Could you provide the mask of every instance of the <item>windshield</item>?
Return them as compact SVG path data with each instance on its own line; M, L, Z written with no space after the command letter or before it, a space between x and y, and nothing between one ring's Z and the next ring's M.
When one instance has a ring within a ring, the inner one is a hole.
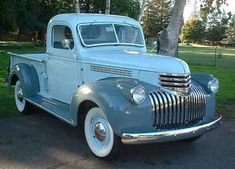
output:
M108 24L92 23L90 24L84 24L79 26L79 31L82 41L85 46L108 45L119 44L128 45L132 45L143 46L143 40L141 32L139 28L132 25L116 24Z

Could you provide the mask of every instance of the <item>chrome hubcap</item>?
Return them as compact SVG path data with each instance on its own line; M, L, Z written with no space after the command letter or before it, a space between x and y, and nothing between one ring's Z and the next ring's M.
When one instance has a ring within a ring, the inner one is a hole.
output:
M17 94L18 99L22 102L23 100L23 92L21 88L20 88Z
M100 122L97 122L95 125L95 136L98 140L103 141L105 140L106 136L106 130L104 124Z

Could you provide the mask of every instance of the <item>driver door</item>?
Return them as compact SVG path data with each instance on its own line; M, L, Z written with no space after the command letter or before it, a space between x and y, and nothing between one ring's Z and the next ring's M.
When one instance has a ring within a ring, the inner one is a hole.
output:
M73 94L79 83L78 67L78 63L77 58L74 53L75 47L71 30L68 26L61 24L57 24L59 25L55 25L52 27L51 38L51 49L49 53L48 52L48 57L49 57L47 65L48 81L48 93L51 98L62 102L70 104L72 99ZM63 39L68 39L70 43L68 48L65 47L62 43Z

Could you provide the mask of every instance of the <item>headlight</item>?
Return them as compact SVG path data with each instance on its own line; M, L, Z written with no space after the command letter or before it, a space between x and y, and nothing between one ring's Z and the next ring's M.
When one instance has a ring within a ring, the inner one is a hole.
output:
M209 82L208 85L209 90L213 93L216 93L218 91L219 87L219 81L215 78Z
M136 87L132 89L131 88L130 94L131 92L132 99L136 104L140 104L144 101L146 97L146 93L144 87L140 86L138 86Z

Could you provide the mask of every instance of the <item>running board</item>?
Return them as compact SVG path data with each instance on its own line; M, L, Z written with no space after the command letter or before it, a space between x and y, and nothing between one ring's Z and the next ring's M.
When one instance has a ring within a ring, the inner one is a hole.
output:
M53 99L51 99L45 98L38 94L36 96L28 98L24 98L25 100L39 108L42 109L58 118L68 123L73 126L77 126L76 125L73 120L71 114L70 109L70 105L62 102L57 101Z

